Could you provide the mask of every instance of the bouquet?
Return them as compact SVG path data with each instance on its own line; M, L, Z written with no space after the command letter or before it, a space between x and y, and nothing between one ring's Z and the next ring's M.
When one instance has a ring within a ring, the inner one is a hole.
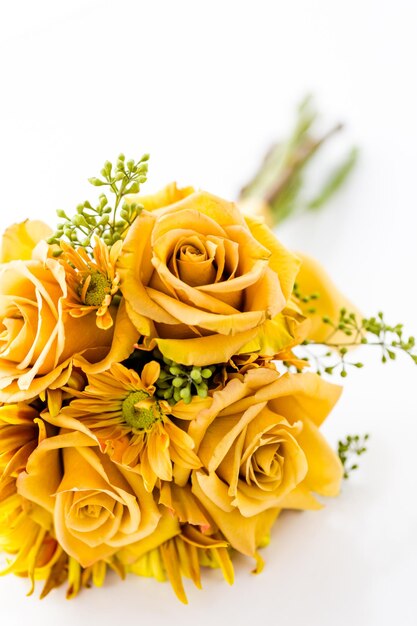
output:
M320 496L337 496L352 453L362 454L366 446L358 436L350 436L334 451L319 430L341 394L341 387L320 376L362 365L351 358L350 347L366 343L379 345L385 361L401 349L416 361L413 338L404 339L401 325L387 326L382 315L364 319L337 289L315 261L286 249L261 219L243 214L237 205L208 193L171 184L155 195L141 195L140 186L146 179L148 155L135 162L120 155L114 166L107 161L99 177L89 181L106 191L95 204L83 202L72 217L58 210L61 221L55 233L39 220L12 225L3 236L0 272L0 549L9 556L3 572L28 577L32 591L37 580L44 580L41 597L66 581L70 598L83 587L102 584L109 570L170 581L179 599L186 603L182 577L191 578L199 588L202 568L219 568L227 582L233 582L233 554L238 552L251 559L256 573L264 567L260 549L268 543L272 526L284 509L317 510L323 506Z

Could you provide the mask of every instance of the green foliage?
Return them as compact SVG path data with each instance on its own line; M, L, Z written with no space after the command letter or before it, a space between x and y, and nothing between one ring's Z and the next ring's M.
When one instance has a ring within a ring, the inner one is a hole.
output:
M350 349L357 346L364 345L376 347L381 350L381 361L385 363L395 359L398 353L406 353L417 365L417 356L415 339L413 336L405 337L402 324L390 325L386 323L382 311L374 317L366 318L360 318L354 313L344 309L340 310L338 321L334 322L327 317L323 317L322 321L330 328L329 336L322 342L307 340L302 344L300 357L307 362L320 375L324 373L329 374L339 373L343 377L347 377L349 368L363 368L363 363L358 361L350 360L351 354ZM327 348L326 353L318 353L316 348Z
M353 170L358 158L358 150L353 148L344 156L324 182L320 191L312 200L303 199L304 186L304 174L308 164L328 140L342 129L342 125L338 124L322 136L317 136L315 125L319 117L311 97L306 97L298 107L296 123L293 130L287 139L274 145L267 154L257 173L241 191L240 199L244 200L250 198L264 201L270 206L274 221L280 223L285 219L297 212L321 208L344 184Z
M167 400L172 405L182 400L187 404L191 402L193 396L197 396L203 398L207 397L210 386L217 368L214 365L201 367L197 366L186 366L175 362L162 356L158 351L154 351L155 358L160 362L161 366L160 376L156 382L157 391L156 392L157 397Z
M57 230L47 242L51 244L59 244L61 240L65 240L74 247L83 246L87 251L91 251L94 236L98 236L109 246L122 239L126 231L143 209L141 205L133 203L120 203L125 195L139 193L140 185L147 181L148 161L149 155L145 154L136 162L132 160L126 160L124 155L120 154L115 165L110 162L106 161L101 171L101 178L93 177L88 180L95 187L107 187L107 191L115 197L111 203L103 192L99 197L98 203L94 206L88 201L78 205L76 209L76 214L70 217L62 210L57 210L57 214L63 221L58 224ZM60 254L59 249L56 254Z
M339 440L338 445L338 455L343 466L344 470L344 477L345 479L349 478L351 472L359 468L357 462L352 463L352 459L363 455L367 450L366 444L369 439L369 433L362 436L358 435L348 435L345 440Z

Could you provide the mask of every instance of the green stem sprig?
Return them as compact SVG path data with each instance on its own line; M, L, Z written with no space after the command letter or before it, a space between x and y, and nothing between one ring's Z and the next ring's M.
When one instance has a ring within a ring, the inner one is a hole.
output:
M404 337L403 324L390 325L386 323L383 313L379 312L376 317L360 318L354 313L342 308L339 314L339 318L335 323L328 317L322 317L322 322L330 328L329 334L325 340L318 342L311 340L304 341L300 349L304 352L300 356L319 374L333 374L337 372L343 377L347 376L349 368L363 368L363 362L350 360L350 349L362 345L374 346L381 350L381 361L385 363L396 358L398 353L405 353L417 364L416 342L414 336ZM316 352L320 348L325 348L327 352Z
M69 217L64 210L57 210L57 214L63 221L58 224L57 230L48 241L49 244L59 244L61 240L65 240L74 247L82 246L90 253L92 249L93 239L96 235L110 246L124 237L126 231L144 207L140 204L131 202L121 204L125 195L139 193L141 184L147 181L148 161L149 155L145 154L136 162L132 160L126 160L124 155L120 154L115 165L110 162L106 161L101 171L101 178L97 177L90 178L89 182L96 187L107 187L109 193L114 194L113 202L110 202L105 193L100 194L98 203L94 206L87 200L77 206L75 215ZM56 257L60 254L62 250L56 250Z
M348 435L345 440L339 440L338 445L338 455L343 466L344 470L344 477L345 479L349 478L351 472L358 469L358 463L351 460L362 455L367 451L366 445L369 438L369 433L362 436L358 435Z
M327 203L344 184L350 175L356 164L358 157L358 148L352 148L342 158L333 171L329 172L317 194L309 200L304 198L305 185L304 180L304 175L309 163L322 148L331 138L342 130L343 126L339 123L323 135L319 135L315 127L318 120L318 114L314 106L312 99L309 95L301 103L298 108L296 123L290 135L285 140L275 144L267 154L257 173L242 189L240 193L240 201L249 199L262 200L271 208L271 217L275 223L279 223L291 216L304 211L317 210Z

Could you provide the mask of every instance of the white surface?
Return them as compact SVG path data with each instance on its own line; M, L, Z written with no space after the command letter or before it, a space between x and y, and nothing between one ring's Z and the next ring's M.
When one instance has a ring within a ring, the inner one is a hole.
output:
M416 35L417 6L414 0L387 0L240 2L45 1L1 1L1 73L0 118L1 227L30 215L54 222L54 208L69 209L95 191L84 181L121 150L131 157L149 150L152 154L148 191L176 178L232 199L271 141L287 129L295 104L306 91L313 91L327 121L347 121L346 145L355 142L361 146L361 161L349 187L320 214L299 219L284 227L279 235L286 244L315 254L329 269L335 279L367 315L383 309L390 321L404 321L411 332L417 332L417 245L416 169L417 146ZM168 585L133 577L123 584L112 579L104 589L82 593L78 599L67 604L59 590L43 601L25 598L26 583L10 576L0 580L1 622L10 625L123 624L279 624L283 626L383 626L393 623L410 626L416 623L417 525L415 449L417 433L416 370L404 357L395 365L381 366L369 350L360 355L368 366L347 380L343 398L325 428L332 441L350 432L372 432L370 448L357 475L344 485L342 496L317 513L287 514L276 525L271 546L263 552L268 564L260 577L250 575L251 562L236 561L236 585L229 589L215 572L205 575L203 593L189 587L189 607L177 603Z

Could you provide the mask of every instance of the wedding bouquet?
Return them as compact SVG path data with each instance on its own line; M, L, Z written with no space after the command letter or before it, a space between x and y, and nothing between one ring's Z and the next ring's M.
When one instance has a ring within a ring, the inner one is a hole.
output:
M227 582L233 582L232 556L236 551L252 559L257 573L264 566L259 550L267 544L276 517L285 509L321 509L320 496L337 496L350 450L363 451L359 437L350 437L335 453L319 429L341 394L341 388L319 375L362 365L350 360L350 346L368 342L380 345L384 359L393 358L396 348L409 353L415 362L414 339L404 339L401 326L388 327L381 316L365 320L334 286L315 261L287 250L260 219L243 214L236 204L202 191L170 185L153 196L140 195L139 188L146 179L148 155L134 163L121 155L114 166L107 161L99 177L89 181L114 195L114 203L103 193L96 205L84 202L73 217L59 210L61 221L55 233L38 220L11 226L4 235L0 263L0 549L9 555L3 572L28 577L32 583L44 579L43 595L66 581L70 598L84 586L102 584L109 568L123 577L128 573L169 580L180 600L186 601L182 578L190 578L199 587L202 567L219 568ZM307 355L325 345L325 355Z

